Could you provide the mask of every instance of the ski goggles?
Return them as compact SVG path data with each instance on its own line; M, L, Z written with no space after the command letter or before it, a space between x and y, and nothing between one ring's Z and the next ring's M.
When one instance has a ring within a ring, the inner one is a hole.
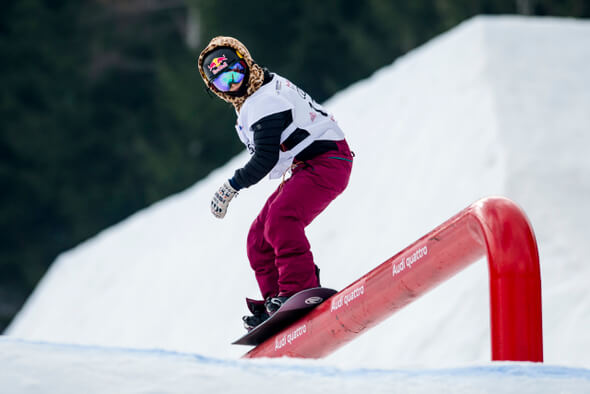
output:
M242 61L238 61L229 67L218 76L215 77L211 82L216 89L221 92L227 92L231 90L232 85L238 84L244 80L246 72L246 68Z

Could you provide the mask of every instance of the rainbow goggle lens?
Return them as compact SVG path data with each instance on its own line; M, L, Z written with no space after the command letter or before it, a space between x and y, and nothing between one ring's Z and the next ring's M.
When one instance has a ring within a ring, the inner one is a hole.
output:
M223 71L220 75L215 77L211 82L216 89L221 92L226 92L230 91L232 86L241 83L245 77L246 70L245 66L242 61L238 61L230 66L227 70Z

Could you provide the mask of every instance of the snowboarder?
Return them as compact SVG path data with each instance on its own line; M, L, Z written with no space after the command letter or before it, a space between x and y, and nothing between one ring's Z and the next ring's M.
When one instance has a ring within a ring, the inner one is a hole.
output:
M230 202L240 190L254 185L267 175L272 179L283 177L283 181L269 198L250 228L247 240L247 255L256 278L264 301L249 301L249 308L254 315L243 317L245 327L250 330L264 321L277 310L289 297L302 290L319 286L319 270L315 264L304 229L347 187L352 167L352 156L342 131L332 115L302 90L288 80L256 64L246 47L235 38L219 36L212 39L198 57L198 68L207 87L220 98L234 106L237 115L236 132L251 154L251 159L218 189L211 202L212 213L219 218L224 218ZM285 181L285 176L288 172L292 175Z

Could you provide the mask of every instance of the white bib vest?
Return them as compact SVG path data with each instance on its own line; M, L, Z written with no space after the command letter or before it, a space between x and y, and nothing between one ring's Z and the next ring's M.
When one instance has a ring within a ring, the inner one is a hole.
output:
M272 179L281 177L291 166L295 156L317 140L329 140L338 141L344 139L344 134L331 114L328 114L324 108L318 104L306 93L286 79L274 73L273 80L262 87L245 100L238 115L236 130L240 139L246 146L252 155L254 151L254 132L251 126L266 116L288 110L292 111L293 122L282 132L280 142L282 143L298 129L306 130L310 134L289 150L279 152L278 162L268 175Z

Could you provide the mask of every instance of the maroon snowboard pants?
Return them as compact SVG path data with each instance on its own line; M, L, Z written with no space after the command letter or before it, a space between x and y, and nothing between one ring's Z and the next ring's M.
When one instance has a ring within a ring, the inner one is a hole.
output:
M290 296L302 290L319 286L315 265L308 241L304 229L347 187L352 167L352 156L346 141L337 141L338 150L329 151L303 163L298 163L292 172L292 176L282 184L277 189L268 199L261 211L251 226L247 241L247 252L251 267L254 271L263 298L278 296Z

